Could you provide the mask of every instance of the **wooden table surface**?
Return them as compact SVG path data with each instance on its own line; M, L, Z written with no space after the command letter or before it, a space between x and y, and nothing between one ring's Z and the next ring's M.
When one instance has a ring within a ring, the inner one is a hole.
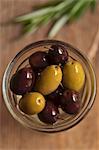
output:
M94 65L97 77L97 94L95 103L91 110L83 121L79 124L73 128L68 131L55 134L44 134L32 131L25 128L12 118L10 114L5 106L2 96L2 91L0 94L0 150L51 150L98 150L99 148L99 50L95 60L95 65ZM5 22L7 22L16 16L32 10L32 6L39 2L44 2L44 0L0 0L0 26L1 24L0 31L0 84L2 84L2 79L4 71L7 66L9 62L16 54L19 51L26 45L32 42L39 40L46 39L46 34L48 30L48 26L45 26L39 29L39 31L35 34L25 38L17 40L12 40L17 36L20 31L20 26L11 24L5 25ZM64 27L57 35L55 39L64 41L68 42L77 47L88 54L91 45L95 35L97 31L97 27L99 26L99 5L93 15L89 11L79 20L70 25Z

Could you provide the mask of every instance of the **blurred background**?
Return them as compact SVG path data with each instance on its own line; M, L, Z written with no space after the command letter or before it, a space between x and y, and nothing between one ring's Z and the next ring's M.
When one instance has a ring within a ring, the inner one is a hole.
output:
M83 121L79 124L68 131L55 134L44 134L32 131L27 129L23 127L17 122L12 118L5 106L2 96L1 86L0 87L0 150L51 150L98 150L99 148L99 91L99 6L98 1L93 13L90 9L87 9L83 16L82 16L77 20L74 19L73 21L64 25L54 37L49 37L54 39L59 40L70 43L74 46L84 51L87 55L91 53L94 55L94 61L93 63L97 78L97 91L96 100L91 110ZM24 47L28 44L36 41L44 39L48 39L47 34L52 24L51 21L48 25L44 25L38 29L36 33L30 35L22 36L24 37L19 36L22 29L22 25L11 22L17 16L22 15L26 13L32 12L34 6L47 2L47 0L0 0L0 86L2 81L3 74L10 60ZM97 49L97 53L93 52L94 48ZM77 1L83 1L79 0Z

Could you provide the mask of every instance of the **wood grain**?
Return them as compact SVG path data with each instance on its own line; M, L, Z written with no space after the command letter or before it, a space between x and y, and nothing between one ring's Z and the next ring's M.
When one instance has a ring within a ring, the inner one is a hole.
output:
M20 26L18 25L9 24L5 25L5 23L12 19L12 18L16 16L32 10L32 6L39 2L44 2L47 0L37 0L39 1L33 0L0 0L0 26L1 24L0 31L0 150L51 150L98 150L99 148L99 110L99 66L99 52L98 50L97 55L95 61L95 65L94 65L97 77L97 93L96 100L93 107L85 119L79 124L73 128L66 132L63 132L55 134L43 134L26 129L19 124L18 122L13 119L6 108L2 97L1 86L3 74L6 67L9 62L16 54L21 49L26 45L32 42L43 39L46 39L46 34L49 28L45 26L39 29L39 31L35 34L25 38L17 40L13 40L18 34L20 31ZM65 26L58 34L55 38L56 39L71 43L71 44L88 53L90 50L89 48L93 40L99 24L99 5L93 15L89 11L78 21L77 21L70 25Z

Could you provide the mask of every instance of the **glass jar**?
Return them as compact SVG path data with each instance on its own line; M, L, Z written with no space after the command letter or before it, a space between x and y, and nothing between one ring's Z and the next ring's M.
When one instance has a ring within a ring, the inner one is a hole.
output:
M91 108L94 102L96 93L96 80L94 71L92 66L89 60L86 56L85 54L84 54L80 51L69 44L64 42L53 40L42 40L44 41L39 41L31 44L27 46L18 53L14 58L8 65L6 69L4 74L2 88L4 100L7 107L12 116L19 122L26 127L30 128L37 131L52 133L61 131L66 130L76 125L77 124L84 118ZM10 87L10 80L13 74L19 69L29 65L28 60L29 56L35 52L38 51L47 51L50 46L54 44L57 44L62 46L67 49L67 50L71 56L72 56L81 63L84 69L85 73L85 84L81 98L81 109L77 115L69 115L63 112L62 113L61 115L63 119L56 122L55 124L51 125L44 124L41 122L39 120L36 115L32 116L29 116L24 114L16 107L18 102L19 96L17 96L11 92Z

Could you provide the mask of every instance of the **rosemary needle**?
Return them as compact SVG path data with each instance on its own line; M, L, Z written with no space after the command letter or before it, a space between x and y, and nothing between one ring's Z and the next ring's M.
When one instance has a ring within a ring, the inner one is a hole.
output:
M22 30L23 35L26 34L30 34L35 32L42 26L47 24L51 22L53 22L53 26L50 29L48 33L48 37L54 37L63 26L68 22L69 22L73 21L77 19L84 13L85 13L88 8L91 8L91 10L94 10L96 5L96 0L57 0L57 3L56 0L54 0L49 3L45 5L43 5L37 9L30 13L26 14L22 16L16 17L14 21L16 22L14 23L19 23L23 25L23 32Z

